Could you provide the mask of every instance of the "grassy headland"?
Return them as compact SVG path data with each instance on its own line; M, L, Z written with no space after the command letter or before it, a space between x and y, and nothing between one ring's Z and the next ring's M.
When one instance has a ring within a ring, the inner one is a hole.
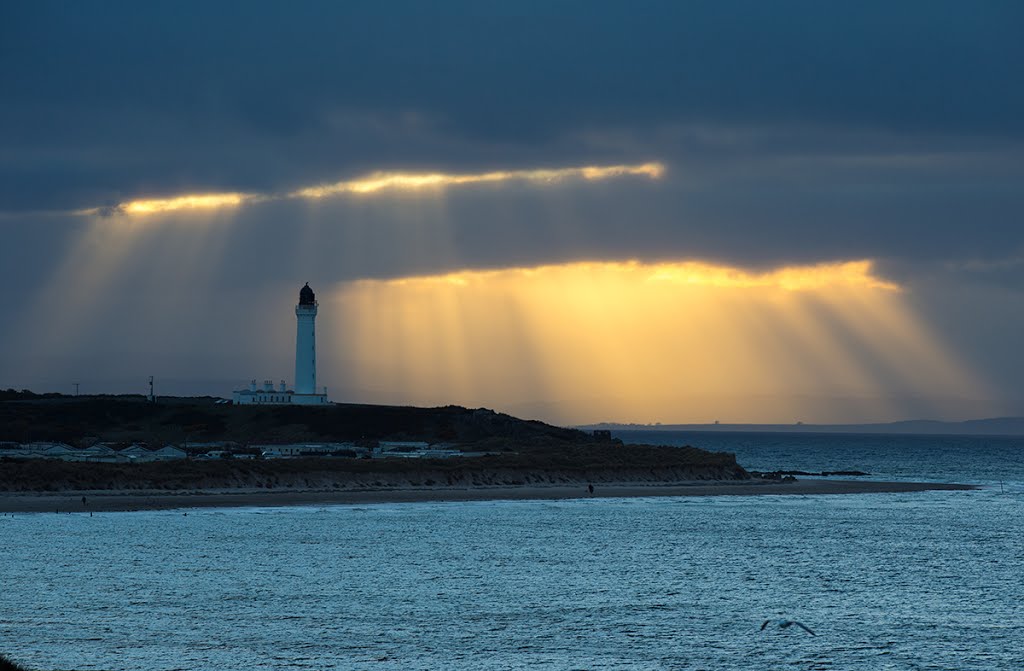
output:
M163 399L149 404L140 397L17 398L0 402L0 441L59 441L83 446L97 441L146 442L153 446L190 441L232 441L240 445L294 442L341 441L370 444L380 440L442 442L467 452L487 453L482 456L441 459L398 459L312 458L261 460L185 460L131 464L66 462L57 460L9 460L0 462L0 492L109 491L175 491L237 489L288 490L424 487L504 486L590 482L628 482L669 483L704 480L738 480L750 478L731 455L692 448L623 445L618 441L597 439L586 432L519 419L489 410L456 407L426 408L342 404L327 407L247 406L218 405L211 399Z

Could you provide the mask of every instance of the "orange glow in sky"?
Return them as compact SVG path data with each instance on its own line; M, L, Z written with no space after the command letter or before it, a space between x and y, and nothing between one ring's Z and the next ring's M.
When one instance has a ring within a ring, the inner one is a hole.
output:
M352 385L381 393L376 400L413 403L482 405L565 423L600 421L681 422L742 421L746 422L837 421L806 398L828 395L880 398L894 388L910 393L973 393L981 387L910 311L901 286L875 275L870 261L858 261L778 268L765 272L694 262L664 263L581 263L354 282L339 286L330 307L344 326L331 354L357 362ZM880 402L863 421L900 416L900 410Z

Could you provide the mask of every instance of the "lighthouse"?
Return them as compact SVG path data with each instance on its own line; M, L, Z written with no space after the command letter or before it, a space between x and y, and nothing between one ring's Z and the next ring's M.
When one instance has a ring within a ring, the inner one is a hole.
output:
M316 352L315 323L318 307L314 292L307 283L300 290L298 303L295 308L297 323L294 392L286 402L306 405L327 403L327 393L326 388L317 394L316 373Z
M315 320L319 309L313 291L307 282L299 293L299 302L296 306L295 311L297 322L296 349L294 388L296 395L311 395L316 393L316 359Z
M272 380L266 380L262 388L258 388L254 378L249 388L234 391L234 403L240 405L260 404L265 405L297 404L302 405L324 404L328 403L326 387L318 394L316 382L316 354L315 323L318 307L314 293L307 282L300 290L298 303L295 308L297 322L294 389L288 390L283 379L277 389Z

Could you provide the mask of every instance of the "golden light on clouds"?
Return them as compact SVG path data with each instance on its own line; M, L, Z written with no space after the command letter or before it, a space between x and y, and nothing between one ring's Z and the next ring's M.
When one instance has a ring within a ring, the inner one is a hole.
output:
M355 282L340 286L331 307L345 327L332 354L355 362L353 386L381 392L380 400L428 404L482 404L528 415L537 406L537 416L566 423L610 420L678 422L729 421L837 421L835 417L809 416L810 404L793 399L830 395L880 399L870 420L899 415L900 409L883 407L885 397L896 391L914 394L977 393L981 386L913 314L899 285L877 276L868 260L780 268L762 272L702 263L580 263Z
M164 199L154 199L130 201L121 205L120 209L127 214L134 215L154 214L179 210L204 210L238 206L248 201L252 201L256 199L254 195L239 193L214 193L212 194L204 194L186 195Z
M108 216L116 214L139 216L162 214L183 211L195 211L200 212L236 208L244 204L266 201L266 196L234 192L219 193L189 194L169 198L141 199L123 202L113 207L105 208L97 207L74 211L74 214L88 216Z
M896 291L900 290L899 285L872 275L872 262L863 260L846 262L787 267L761 273L755 273L736 268L693 262L650 266L650 280L670 282L702 286L747 288L772 287L788 291L801 291L845 287L857 287Z
M772 288L788 291L803 291L847 287L859 287L898 292L902 288L897 284L874 275L872 262L865 260L854 261L785 267L758 273L734 267L698 262L659 263L623 262L588 262L514 269L462 271L443 275L394 279L389 282L401 286L416 284L453 284L463 286L485 282L489 279L516 276L532 280L550 276L564 280L568 276L609 276L627 278L634 282L661 283L724 288Z
M589 166L552 169L515 170L478 173L424 173L378 172L358 179L300 189L289 194L294 197L316 199L346 194L372 194L384 191L416 191L486 183L519 182L542 184L549 184L576 179L596 181L626 176L639 176L655 179L661 178L665 171L665 166L657 162L637 165Z
M285 194L228 192L185 194L165 198L139 199L122 202L111 208L91 208L75 212L81 215L121 214L131 216L143 216L169 213L234 208L249 204L290 199L315 200L343 196L370 196L393 192L418 192L481 184L522 183L541 185L552 185L574 180L589 181L601 181L630 176L659 179L664 175L665 165L655 162L634 165L582 166L565 168L494 171L479 173L455 173L377 172L351 180L300 188Z

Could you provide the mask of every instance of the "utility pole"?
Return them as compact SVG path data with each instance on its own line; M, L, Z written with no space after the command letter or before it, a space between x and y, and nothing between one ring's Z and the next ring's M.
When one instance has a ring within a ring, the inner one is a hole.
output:
M79 396L79 389L80 383L76 382L72 383L72 384L75 388L75 397Z

